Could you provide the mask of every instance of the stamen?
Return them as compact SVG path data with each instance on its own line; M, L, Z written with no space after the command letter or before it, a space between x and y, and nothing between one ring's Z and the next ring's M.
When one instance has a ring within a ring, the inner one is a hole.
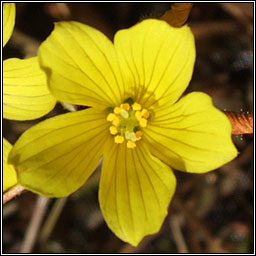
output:
M108 113L107 120L108 121L112 122L115 118L116 116L114 113L110 113L109 115Z
M120 144L124 142L124 137L119 135L115 136L114 139L115 143Z
M136 139L137 141L141 139L142 137L142 132L141 131L137 131L136 134Z
M110 128L109 129L111 134L114 135L118 134L118 131L116 126L110 126Z
M137 111L135 110L141 110L141 105L135 102L132 106L133 110Z
M140 126L144 128L147 126L147 119L141 118L139 121Z
M118 126L120 123L120 118L116 116L115 116L114 120L112 122L113 125Z
M136 111L135 114L136 119L139 121L141 118L141 111Z
M125 104L121 104L120 107L123 109L128 111L129 109L130 111L130 105L127 103L123 103Z
M121 108L119 107L115 107L114 110L115 115L116 114L120 114Z
M112 113L108 114L107 120L113 124L109 128L110 134L114 136L114 142L118 144L123 143L126 139L126 146L131 149L136 148L136 141L142 140L142 133L141 128L147 127L148 118L151 116L147 109L142 109L141 105L134 101L129 102L125 101L126 102L117 107L111 108Z
M149 112L145 109L144 108L141 112L141 117L148 119L149 115Z
M136 143L132 141L129 140L127 143L127 148L128 148L132 149L136 147Z

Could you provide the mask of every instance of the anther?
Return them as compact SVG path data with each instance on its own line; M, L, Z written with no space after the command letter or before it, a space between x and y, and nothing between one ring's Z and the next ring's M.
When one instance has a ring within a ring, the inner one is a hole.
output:
M141 111L136 111L135 114L136 119L139 121L141 118Z
M140 126L144 128L145 127L147 126L147 119L141 118L139 121Z
M131 102L129 103L125 101L125 103L111 109L112 113L107 116L107 120L113 124L109 128L110 134L113 135L115 143L120 144L126 140L126 146L131 149L136 148L136 141L142 140L142 131L139 129L147 126L148 119L150 115L147 109L142 109L142 106L136 102Z
M110 133L113 135L116 135L118 132L117 127L115 126L110 126L109 131L110 129Z
M142 132L141 131L137 131L135 135L136 135L136 139L137 141L141 139L142 137Z
M116 116L116 115L112 113L110 113L109 115L108 113L107 120L108 121L112 122L115 118Z
M125 104L121 104L120 107L123 109L128 111L130 109L130 105L127 103L123 103Z
M120 118L116 116L115 116L114 120L112 122L113 125L118 126L120 123Z
M149 115L149 112L145 109L144 108L141 112L141 116L144 118L148 119Z
M114 139L115 143L116 143L120 144L124 142L124 137L119 135L115 136Z
M132 149L136 147L136 143L132 141L129 140L127 143L127 148L128 148Z
M119 107L115 107L114 110L115 115L116 114L120 114L120 111L123 110Z
M132 106L133 110L136 111L141 110L141 105L135 102Z

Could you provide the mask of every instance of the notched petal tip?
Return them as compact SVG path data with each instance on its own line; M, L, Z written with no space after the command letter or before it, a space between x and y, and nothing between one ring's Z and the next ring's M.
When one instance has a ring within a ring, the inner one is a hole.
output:
M39 48L40 64L43 69L51 68L51 75L47 74L49 86L57 99L64 102L101 108L105 108L116 105L121 101L122 89L122 81L119 72L115 53L112 42L101 32L87 25L72 21L73 22L61 22L55 23L54 29L48 38L43 42Z
M147 19L128 29L121 30L117 32L114 38L114 44L122 66L123 77L127 80L126 85L126 91L127 95L132 96L145 108L154 108L168 104L170 105L176 102L189 84L191 79L195 60L195 44L193 35L189 27L185 26L181 28L173 28L164 21L152 19Z
M15 120L32 120L43 116L50 112L54 107L56 103L56 99L49 91L47 86L46 77L44 73L39 66L37 57L32 57L24 60L16 58L12 58L8 59L3 62L3 114L4 118Z
M185 96L178 102L170 108L163 109L156 112L147 128L144 132L144 137L149 144L151 152L163 161L173 167L184 172L203 173L216 169L228 162L234 159L237 155L237 150L232 141L231 134L231 126L227 117L213 105L210 97L204 93L194 92Z
M131 244L136 247L146 235L154 234L159 231L168 212L168 207L175 191L176 183L175 177L171 169L159 160L150 154L145 144L142 143L132 150L126 148L126 145L114 145L110 143L106 143L102 172L100 183L99 196L100 206L105 220L110 229L122 240Z
M50 118L32 127L24 132L14 145L9 157L9 161L14 165L18 175L18 180L21 185L27 189L42 195L52 197L61 197L66 196L72 193L84 184L97 166L103 153L103 147L105 142L105 138L108 134L107 125L106 121L104 120L105 114L93 109L88 109L65 114Z

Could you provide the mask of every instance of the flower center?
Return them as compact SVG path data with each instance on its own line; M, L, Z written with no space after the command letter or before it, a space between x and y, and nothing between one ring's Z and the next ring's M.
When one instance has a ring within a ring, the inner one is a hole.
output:
M141 105L135 102L130 104L128 103L122 103L119 107L115 107L112 111L107 117L107 121L112 124L109 128L110 134L114 136L114 142L120 144L126 141L127 147L132 149L136 147L136 142L142 138L142 134L141 127L143 128L147 126L147 122L149 117L149 113L147 109L142 109Z

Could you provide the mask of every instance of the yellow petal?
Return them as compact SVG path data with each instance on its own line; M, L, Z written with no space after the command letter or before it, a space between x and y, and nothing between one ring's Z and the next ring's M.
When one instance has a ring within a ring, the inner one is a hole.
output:
M101 209L105 220L110 229L122 240L135 246L141 241L144 236L158 232L167 214L167 209L175 190L176 180L172 170L158 159L151 155L145 145L137 143L137 147L133 149L128 149L125 143L120 145L113 145L111 140L106 142L99 192L99 200Z
M7 162L8 156L9 153L12 147L12 146L7 140L3 138L3 192L4 192L17 183L17 178L16 173L13 167Z
M3 47L4 47L10 38L12 34L14 28L15 22L15 12L16 14L15 7L15 3L4 3L3 6Z
M9 162L15 166L17 173L19 183L27 189L45 196L56 197L61 197L69 195L83 185L97 166L103 153L103 147L106 137L110 135L108 129L108 125L105 119L105 113L99 112L92 109L88 109L65 114L50 118L36 125L24 132L14 145L9 157Z
M53 95L51 95L47 87L46 82L46 78L44 72L39 68L37 56L29 59L22 60L15 58L8 59L3 62L3 117L8 119L19 120L29 120L38 118L46 114L52 110L56 104L56 100Z
M89 105L104 108L111 106L119 106L123 98L123 83L119 69L115 51L112 43L104 34L93 28L77 22L60 22L55 24L55 27L52 33L39 49L39 55L41 66L46 72L48 79L50 89L57 99L66 102L74 104Z
M237 151L231 139L231 125L227 117L220 111L213 106L211 98L203 93L195 92L187 95L171 107L159 109L152 116L147 126L143 131L143 137L148 143L151 153L169 165L179 170L187 172L202 173L215 169L234 159L237 155Z
M128 29L118 31L114 39L114 44L117 51L122 68L123 75L126 81L126 91L127 95L133 95L131 97L145 108L149 108L168 103L170 105L177 101L188 85L191 78L195 59L195 51L194 38L192 33L188 26L180 28L173 28L163 21L148 19Z

